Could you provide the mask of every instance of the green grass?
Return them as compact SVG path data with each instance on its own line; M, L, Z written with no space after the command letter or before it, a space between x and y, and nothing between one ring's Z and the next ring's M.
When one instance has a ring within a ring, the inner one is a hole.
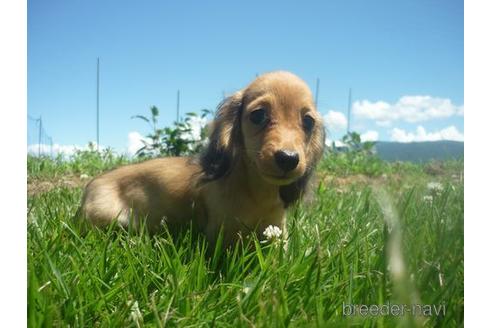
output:
M48 157L36 157L29 154L27 158L27 164L28 178L33 179L54 178L62 176L86 174L92 176L98 173L129 163L129 159L123 156L114 154L110 149L107 149L100 154L93 150L81 150L77 151L71 156L70 160L65 159L62 155L58 155L56 158L52 159Z
M356 182L339 186L335 181L319 184L311 203L297 206L288 211L289 240L287 251L275 244L264 245L252 240L248 251L238 247L223 254L208 255L203 237L194 238L191 233L184 233L174 240L166 234L150 237L145 234L132 234L115 227L107 231L91 229L83 236L70 220L80 203L81 189L57 188L28 197L28 326L171 327L287 327L360 326L364 327L415 326L431 326L450 327L463 326L464 307L463 228L463 182L453 176L461 164L444 164L444 174L433 176L426 174L424 168L399 171L384 178L378 177L368 183ZM387 304L446 304L446 314L438 316L343 316L343 304ZM442 191L428 191L428 181L439 181L444 187ZM403 267L398 270L398 260L402 260Z

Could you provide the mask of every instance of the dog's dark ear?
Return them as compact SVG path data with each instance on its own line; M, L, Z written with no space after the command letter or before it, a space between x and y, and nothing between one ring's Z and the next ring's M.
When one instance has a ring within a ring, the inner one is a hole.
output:
M237 159L238 155L241 150L242 141L241 128L242 96L242 90L224 100L218 107L215 118L211 126L211 131L209 137L209 143L200 158L200 163L202 168L204 180L207 181L218 179L228 174Z
M314 132L309 143L308 150L308 168L305 174L299 179L291 184L279 187L279 194L286 208L296 201L303 197L309 189L311 178L317 164L321 159L324 153L325 145L325 136L326 138L325 129L321 123Z

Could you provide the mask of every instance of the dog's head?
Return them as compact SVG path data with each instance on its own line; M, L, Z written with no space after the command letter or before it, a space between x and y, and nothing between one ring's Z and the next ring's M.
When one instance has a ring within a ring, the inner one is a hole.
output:
M264 180L280 187L280 195L286 206L300 197L315 166L321 157L324 149L324 130L321 117L316 110L309 87L299 77L287 72L273 72L260 76L247 87L228 98L219 107L211 130L209 146L202 156L201 163L206 177L210 180L217 179L228 174L240 158L253 167Z

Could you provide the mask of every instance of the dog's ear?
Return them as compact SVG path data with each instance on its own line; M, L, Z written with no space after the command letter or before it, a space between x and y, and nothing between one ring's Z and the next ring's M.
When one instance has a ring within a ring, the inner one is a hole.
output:
M211 130L209 138L209 143L200 157L200 162L203 172L205 181L218 179L228 174L235 162L241 150L242 141L241 128L242 100L243 92L239 91L233 95L225 99L218 107L215 118L211 126Z
M299 179L291 184L279 187L279 194L286 208L296 201L303 197L309 189L310 185L310 182L316 166L323 156L325 147L325 138L326 136L324 127L321 123L313 133L310 140L307 153L308 163L306 173Z

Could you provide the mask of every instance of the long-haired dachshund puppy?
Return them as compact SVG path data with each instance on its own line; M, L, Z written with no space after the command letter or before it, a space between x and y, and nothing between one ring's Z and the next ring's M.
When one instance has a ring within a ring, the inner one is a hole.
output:
M261 238L266 226L275 225L285 230L285 209L302 196L314 171L315 166L322 156L324 147L324 130L321 117L315 107L309 87L299 77L287 72L272 72L260 76L249 85L223 101L219 106L211 128L208 145L199 158L183 157L160 158L118 168L93 179L86 187L80 210L84 218L96 226L104 226L116 220L123 226L141 225L144 219L149 232L157 232L163 222L171 227L184 226L194 221L205 234L209 242L214 244L222 227L224 235L224 245L230 245L242 235L254 232Z

